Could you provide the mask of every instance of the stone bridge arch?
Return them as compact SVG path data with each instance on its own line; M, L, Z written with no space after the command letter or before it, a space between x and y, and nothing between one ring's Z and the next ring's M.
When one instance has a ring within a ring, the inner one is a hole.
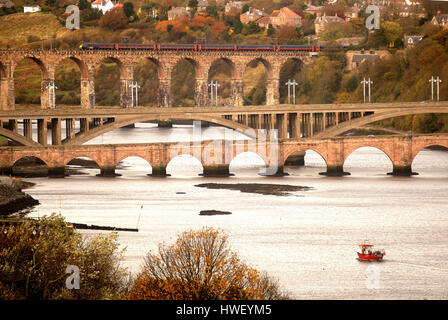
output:
M371 139L368 141L363 142L357 141L356 143L352 143L349 141L344 145L343 160L343 165L350 155L357 150L364 147L370 147L375 148L381 151L388 157L393 165L395 158L395 148L394 144L390 143L391 142L378 141Z
M324 161L327 166L328 166L328 153L327 144L325 143L317 144L313 145L307 144L299 144L295 145L291 144L285 144L287 143L283 144L283 153L282 160L281 164L283 165L289 157L294 155L297 154L302 154L309 150L313 151L320 155Z
M412 152L410 161L412 166L413 161L414 161L416 156L423 150L426 148L433 146L441 146L447 148L448 148L448 137L444 136L441 136L437 138L432 137L430 138L425 138L424 136L414 140L412 146Z
M82 151L75 151L68 153L64 153L63 159L63 163L64 167L68 165L68 163L75 159L83 157L88 158L93 161L100 167L105 166L107 163L99 154L94 151L88 151L84 150Z

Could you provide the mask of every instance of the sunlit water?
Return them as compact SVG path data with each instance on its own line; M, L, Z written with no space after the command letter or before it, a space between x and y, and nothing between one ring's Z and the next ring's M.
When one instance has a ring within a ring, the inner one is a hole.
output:
M353 175L337 178L317 175L326 168L323 160L314 152L306 152L306 167L286 168L290 176L278 178L266 178L258 175L258 167L264 164L256 155L248 153L240 155L231 164L230 169L236 176L227 178L204 178L197 175L202 172L201 163L187 155L173 159L166 170L173 175L167 178L147 177L152 168L141 158L128 158L121 162L116 172L123 175L115 178L95 177L99 170L85 169L86 175L71 176L63 179L36 178L28 179L38 185L26 191L42 203L30 216L60 212L71 222L134 228L138 225L139 232L119 232L119 242L127 249L124 263L132 272L138 272L145 254L162 242L172 243L181 231L209 226L224 229L230 236L231 245L247 263L279 279L280 286L297 299L448 299L448 152L423 150L413 162L413 170L421 174L413 177L392 177L385 173L392 171L392 165L385 154L375 148L362 148L353 153L343 167ZM172 129L159 129L146 123L135 129L119 129L95 139L89 143L123 143L188 140L192 131L191 127L179 127ZM270 183L308 186L314 189L283 197L244 193L228 190L210 190L194 186L203 182L242 183ZM386 251L385 261L379 263L360 262L356 258L357 245L366 238ZM231 216L199 216L199 211L208 209L231 211ZM223 136L220 128L205 129L204 139ZM82 231L94 235L94 231Z

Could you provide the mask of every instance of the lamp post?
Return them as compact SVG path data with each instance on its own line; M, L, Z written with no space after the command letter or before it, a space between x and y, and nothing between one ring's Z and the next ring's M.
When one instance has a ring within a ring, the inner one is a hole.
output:
M131 89L131 107L133 108L137 108L138 106L138 89L141 88L136 81L130 83L129 86ZM134 88L135 90L135 95L134 92Z
M49 109L55 109L55 89L57 89L57 87L55 85L54 81L49 81L48 85L45 87L48 89L48 93Z
M370 104L371 100L371 84L373 84L373 80L372 82L369 77L367 81L365 76L361 82L363 85L363 100L365 104L366 102L366 85L368 85L368 101Z
M135 91L135 108L139 107L138 106L138 89L141 88L135 80L134 86L133 84Z
M214 81L212 80L208 85L210 88L210 94L211 96L210 101L210 105L213 105L213 93Z
M291 104L291 86L293 87L293 91L292 89L293 95L293 104L295 104L295 93L296 87L298 84L295 80L291 81L292 80L288 79L288 82L284 83L288 86L288 104Z
M220 85L216 79L215 84L215 95L216 103L216 107L218 107L218 88Z
M208 85L210 88L210 93L211 97L210 102L211 100L211 105L213 105L214 99L215 98L215 104L217 108L218 104L218 88L220 85L217 80L215 81L211 80L211 81ZM215 96L214 98L214 91L215 92ZM214 89L216 90L213 90Z
M370 79L369 77L367 82L368 86L368 101L370 104L371 100L371 84L373 84L373 80L372 82Z
M439 88L440 84L442 81L439 77L438 75L436 81L435 79L437 86L437 101L439 101Z
M433 76L432 76L430 80L429 81L431 84L431 101L435 100L434 99L434 84L435 80Z

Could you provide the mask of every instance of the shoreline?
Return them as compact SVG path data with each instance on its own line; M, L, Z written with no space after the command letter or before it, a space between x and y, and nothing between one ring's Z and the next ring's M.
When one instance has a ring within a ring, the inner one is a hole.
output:
M30 188L36 184L33 183L25 182L20 179L6 176L0 176L0 216L7 217L15 214L19 214L23 211L31 208L39 204L39 201L35 199L31 196L22 191L22 189Z

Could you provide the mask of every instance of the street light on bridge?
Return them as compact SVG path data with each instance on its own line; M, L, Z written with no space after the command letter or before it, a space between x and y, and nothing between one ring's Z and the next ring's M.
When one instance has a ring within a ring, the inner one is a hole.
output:
M371 84L373 84L373 80L372 82L369 77L367 81L365 77L364 77L363 81L360 82L363 84L363 100L365 104L366 102L366 85L368 85L368 101L370 104L371 100Z
M54 81L49 81L48 85L46 87L48 90L48 97L49 109L55 109L55 89L57 89L57 87L55 85Z
M288 86L288 104L291 104L291 85L293 88L293 104L295 104L295 99L296 87L298 84L295 80L295 78L292 82L289 78L288 80L289 81L284 84Z
M132 99L131 106L133 108L137 108L138 106L138 89L141 88L136 81L130 83L129 86L131 89L131 101ZM134 94L134 88L135 90L135 96ZM135 100L134 98L135 97Z
M210 88L211 97L210 102L211 100L211 106L213 103L213 89L215 89L215 104L217 108L218 106L218 88L220 85L217 80L215 81L211 80L211 81L208 85Z
M434 83L436 83L437 99L438 102L439 100L439 86L442 81L439 77L438 75L435 79L433 75L429 81L430 83L431 81L431 100L434 101Z

